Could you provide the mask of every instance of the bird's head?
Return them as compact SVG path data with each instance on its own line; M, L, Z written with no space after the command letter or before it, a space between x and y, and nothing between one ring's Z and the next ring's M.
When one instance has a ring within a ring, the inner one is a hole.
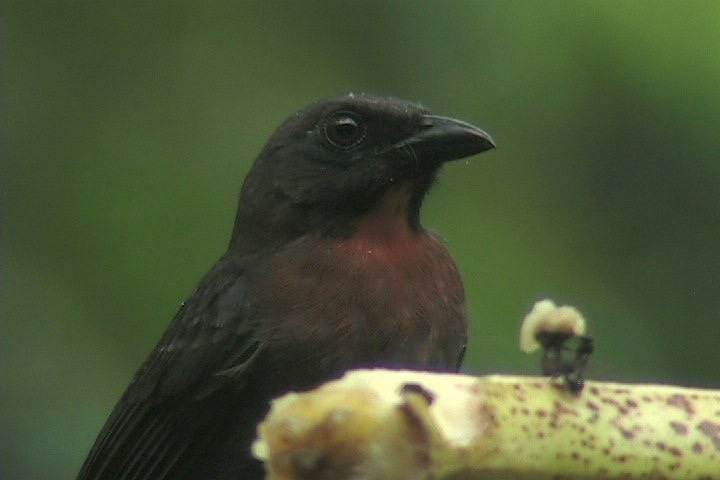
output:
M462 121L435 115L420 105L400 100L362 95L347 95L317 102L291 116L273 134L258 157L243 185L233 242L252 233L254 227L260 232L266 228L283 231L291 237L317 231L327 235L349 235L362 219L373 212L391 209L399 215L390 215L413 229L419 229L419 212L422 200L434 181L437 172L444 162L466 157L494 148L493 139L482 130Z

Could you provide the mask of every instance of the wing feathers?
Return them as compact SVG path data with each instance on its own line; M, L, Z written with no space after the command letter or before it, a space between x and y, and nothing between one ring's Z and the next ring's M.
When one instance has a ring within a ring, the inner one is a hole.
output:
M79 475L78 480L158 480L166 478L178 478L178 473L191 468L213 437L213 431L225 421L229 390L236 396L243 394L244 376L256 359L261 346L245 307L249 303L241 268L225 256L204 278L193 295L181 308L165 334L140 370L117 405L100 434Z

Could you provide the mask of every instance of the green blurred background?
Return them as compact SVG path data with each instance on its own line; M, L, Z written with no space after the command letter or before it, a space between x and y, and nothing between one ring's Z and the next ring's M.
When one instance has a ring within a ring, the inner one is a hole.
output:
M255 155L276 126L289 114L317 98L352 91L391 95L420 101L438 112L476 123L496 136L498 150L446 168L424 211L424 223L444 235L464 274L473 324L465 369L470 372L537 372L538 357L519 354L516 337L521 319L535 301L546 296L579 307L587 316L598 346L590 370L591 378L720 386L720 1L541 2L537 1L374 2L47 2L10 0L3 4L2 296L0 433L1 479L66 479L74 476L107 414L183 299L222 252L228 240L239 186Z

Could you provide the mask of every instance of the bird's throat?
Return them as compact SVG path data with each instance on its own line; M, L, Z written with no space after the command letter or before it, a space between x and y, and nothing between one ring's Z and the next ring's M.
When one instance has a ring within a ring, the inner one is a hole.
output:
M424 233L420 227L411 224L410 203L411 195L407 189L399 188L388 192L374 209L363 216L357 223L351 235L339 242L339 249L346 258L354 258L380 265L388 265L412 256L422 246Z

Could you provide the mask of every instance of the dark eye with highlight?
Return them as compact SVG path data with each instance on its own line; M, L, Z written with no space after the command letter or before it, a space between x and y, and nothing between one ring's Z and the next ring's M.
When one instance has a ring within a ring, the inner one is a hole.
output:
M366 128L364 123L360 117L354 113L341 111L335 113L326 119L323 126L323 130L326 138L333 146L343 149L349 149L359 144L364 140L366 133Z

